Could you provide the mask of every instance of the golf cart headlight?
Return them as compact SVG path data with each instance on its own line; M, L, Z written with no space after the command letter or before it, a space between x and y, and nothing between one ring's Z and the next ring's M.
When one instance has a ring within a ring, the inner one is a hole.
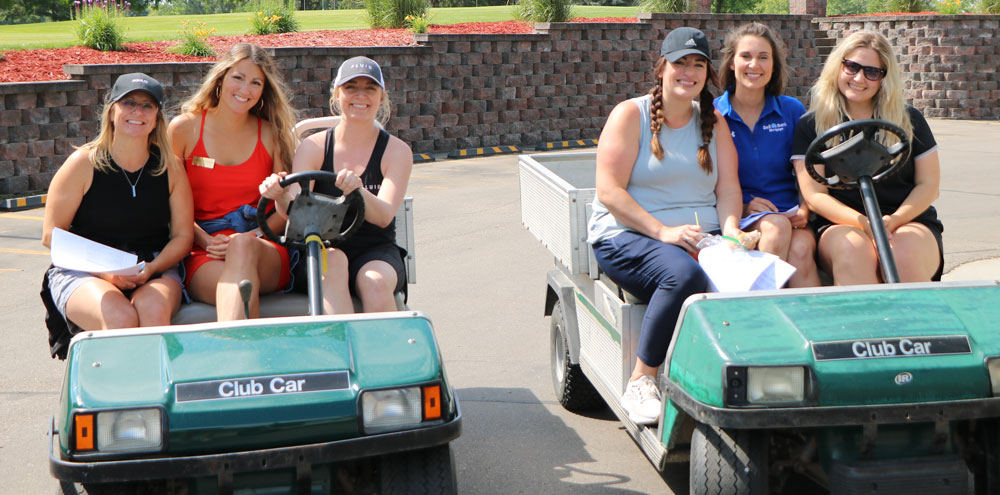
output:
M104 411L96 413L96 423L97 451L102 452L123 452L156 451L162 448L162 427L161 410L156 408L126 410Z
M405 388L371 391L363 392L361 397L363 422L366 433L378 433L405 429L417 426L422 422L422 401L420 387L409 387Z
M994 357L987 360L987 364L991 385L992 395L995 397L1000 396L1000 357Z
M751 404L771 404L800 403L805 401L805 368L796 366L787 367L748 367L747 374L747 401Z

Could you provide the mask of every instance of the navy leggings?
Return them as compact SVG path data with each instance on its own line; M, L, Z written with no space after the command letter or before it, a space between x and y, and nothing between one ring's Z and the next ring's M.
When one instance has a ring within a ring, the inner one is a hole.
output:
M631 231L624 231L616 236L593 243L593 248L596 260L601 269L624 290L649 303L641 327L637 356L646 365L656 367L663 363L683 303L689 295L704 292L708 285L708 278L698 263L683 249L675 245L661 242Z

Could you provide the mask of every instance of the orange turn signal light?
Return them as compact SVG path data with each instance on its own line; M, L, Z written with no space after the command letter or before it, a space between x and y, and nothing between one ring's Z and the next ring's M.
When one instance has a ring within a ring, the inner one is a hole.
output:
M80 451L87 450L93 450L95 447L94 414L79 414L74 416L75 446L76 450Z
M423 396L423 420L429 420L440 419L442 415L441 408L441 392L440 385L430 385L422 388Z

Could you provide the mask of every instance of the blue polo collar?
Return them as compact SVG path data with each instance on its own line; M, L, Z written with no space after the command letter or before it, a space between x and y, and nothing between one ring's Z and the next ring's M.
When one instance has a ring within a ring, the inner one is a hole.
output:
M716 103L717 110L723 115L731 119L744 123L737 112L734 111L730 102L730 96L733 92L732 89L727 89L720 97ZM772 113L776 113L780 118L785 118L778 103L778 98L768 92L765 92L765 104L758 119L758 121Z

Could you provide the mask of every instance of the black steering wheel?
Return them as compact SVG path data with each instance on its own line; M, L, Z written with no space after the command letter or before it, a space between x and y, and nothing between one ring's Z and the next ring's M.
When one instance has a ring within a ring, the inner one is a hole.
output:
M876 182L896 172L908 158L910 153L910 143L904 131L893 123L881 120L866 119L846 122L833 127L812 141L805 154L806 170L814 180L828 187L838 189L849 189L858 188L858 178L868 176ZM882 131L899 139L897 143L887 147L879 142L877 134ZM830 177L824 177L814 168L819 164L825 165L827 170L835 174ZM837 144L832 146L826 145L829 141L838 137Z
M333 184L336 179L336 174L326 171L318 170L295 173L281 179L280 185L286 188L292 184L298 183L301 188L299 194L288 207L288 221L284 235L279 237L269 227L266 221L266 208L272 200L262 196L259 202L257 212L258 225L265 237L283 246L298 249L306 249L306 238L311 235L318 235L322 240L325 247L336 246L355 234L361 227L365 219L365 209L364 200L360 188L345 196ZM336 195L329 195L312 192L310 186L313 181L329 183Z

